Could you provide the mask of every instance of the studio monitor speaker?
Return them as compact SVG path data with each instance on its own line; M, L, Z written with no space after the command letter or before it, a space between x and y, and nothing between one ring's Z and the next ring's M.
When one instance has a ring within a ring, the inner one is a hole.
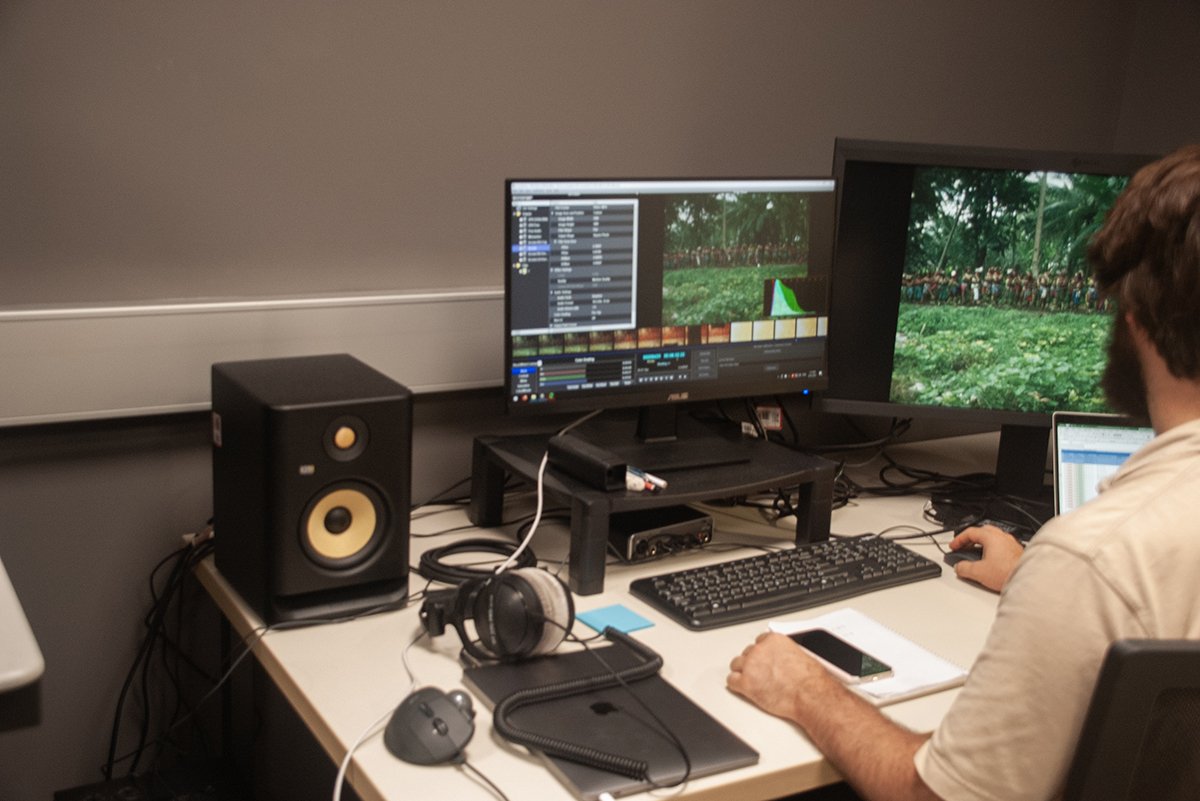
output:
M347 354L219 363L212 366L214 530L217 568L266 623L306 619L332 619L406 604L408 591L412 394L403 386Z

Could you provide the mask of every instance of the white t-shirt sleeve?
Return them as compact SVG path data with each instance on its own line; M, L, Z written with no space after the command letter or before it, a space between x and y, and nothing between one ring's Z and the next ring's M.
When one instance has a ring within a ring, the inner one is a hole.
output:
M1107 646L1115 639L1147 636L1125 601L1084 557L1050 543L1034 544L1019 562L1004 591L990 635L965 684L940 726L915 757L917 771L933 791L947 801L1016 801L1052 798L1063 784Z

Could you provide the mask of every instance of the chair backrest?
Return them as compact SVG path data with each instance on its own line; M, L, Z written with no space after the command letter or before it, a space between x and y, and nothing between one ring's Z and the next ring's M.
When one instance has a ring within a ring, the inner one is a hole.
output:
M1125 801L1135 799L1166 801L1200 799L1200 641L1178 640L1121 640L1111 645L1102 667L1066 783L1062 801Z

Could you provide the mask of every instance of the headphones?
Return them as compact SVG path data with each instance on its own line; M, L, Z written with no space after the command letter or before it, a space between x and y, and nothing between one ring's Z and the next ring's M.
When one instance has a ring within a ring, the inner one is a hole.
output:
M432 636L440 636L448 623L456 629L467 653L478 660L510 662L550 653L565 639L574 623L574 608L570 592L560 579L540 568L523 567L480 578L469 579L455 589L430 593L422 605L420 619L425 630ZM472 622L477 637L472 638L466 627L467 620Z

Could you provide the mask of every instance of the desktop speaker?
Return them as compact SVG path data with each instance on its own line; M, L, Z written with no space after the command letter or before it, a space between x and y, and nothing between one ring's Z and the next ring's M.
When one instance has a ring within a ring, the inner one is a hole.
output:
M350 356L343 354L221 363L212 365L213 484L215 556L218 569L266 623L311 619L333 619L406 604L408 591L409 528L412 409L411 394L405 387Z

